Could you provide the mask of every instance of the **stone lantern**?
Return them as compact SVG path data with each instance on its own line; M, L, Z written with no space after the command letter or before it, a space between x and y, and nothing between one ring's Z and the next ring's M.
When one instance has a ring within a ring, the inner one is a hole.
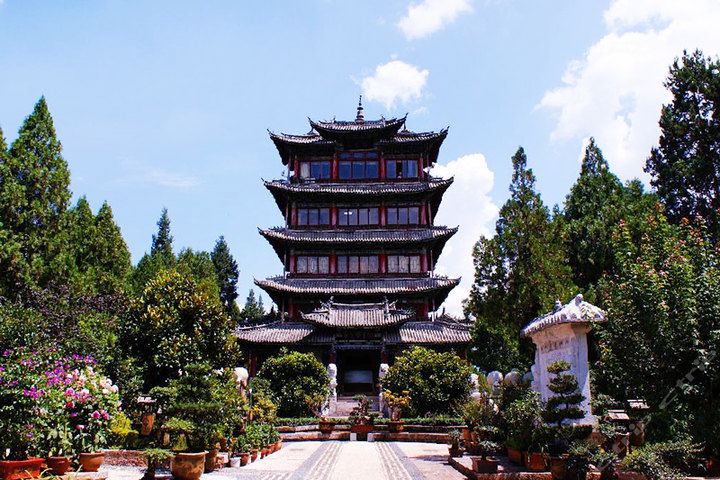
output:
M548 387L551 377L546 368L553 362L563 360L571 365L570 373L576 377L580 391L586 399L578 406L585 411L585 418L572 422L578 424L593 425L597 422L590 409L591 394L588 355L587 335L593 324L607 321L604 312L590 303L584 301L582 295L578 295L564 306L558 300L553 311L531 321L521 332L521 336L531 338L536 347L535 362L531 369L533 379L532 384L533 389L540 393L542 400L546 401L553 395Z

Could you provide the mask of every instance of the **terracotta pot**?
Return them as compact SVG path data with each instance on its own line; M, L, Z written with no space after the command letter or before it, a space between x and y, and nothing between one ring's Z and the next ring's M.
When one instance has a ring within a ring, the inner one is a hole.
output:
M560 456L556 457L550 457L550 468L553 480L565 480L567 476L567 456Z
M209 473L215 470L216 462L218 451L217 449L212 449L206 452L205 458L204 469L204 473Z
M241 453L240 456L240 466L246 466L250 461L250 453Z
M718 476L720 475L720 458L711 455L707 460L706 464L706 468L709 475Z
M456 458L462 456L462 449L458 446L450 446L449 449L449 455Z
M266 457L267 455L267 447L264 447L260 449L260 458L262 459Z
M227 438L225 437L221 437L219 443L220 447L220 451L224 451L223 452L227 451Z
M472 463L473 471L477 473L497 473L498 467L498 461L492 458L472 457Z
M25 460L12 460L0 461L0 475L3 480L17 480L40 477L42 464L45 459L32 457Z
M351 432L357 434L359 440L366 440L367 434L373 431L374 426L370 424L355 424L351 426Z
M323 420L319 421L319 429L321 433L326 434L332 432L335 426L335 423L330 421L321 421Z
M545 454L538 452L526 452L525 457L526 461L525 466L529 471L540 472L546 470L546 465Z
M104 460L104 453L100 452L96 452L92 453L80 453L79 458L79 462L81 467L81 471L86 472L97 472L102 464Z
M199 480L204 471L206 452L201 452L199 453L179 453L174 456L171 461L170 467L173 477L177 478L180 480Z
M282 439L279 440L275 442L276 447L276 451L279 451L282 447Z
M46 464L48 468L52 473L54 475L60 476L65 474L69 470L71 466L69 457L59 456L53 456L46 459Z
M152 432L154 424L155 418L155 413L143 413L141 417L141 427L140 432L142 436L149 436Z
M399 433L403 431L404 429L404 421L390 421L388 424L388 431L392 433Z
M258 449L252 449L251 452L251 461L254 462L257 460L258 454Z
M515 464L518 465L523 465L523 452L515 448L507 447L507 453L510 461Z

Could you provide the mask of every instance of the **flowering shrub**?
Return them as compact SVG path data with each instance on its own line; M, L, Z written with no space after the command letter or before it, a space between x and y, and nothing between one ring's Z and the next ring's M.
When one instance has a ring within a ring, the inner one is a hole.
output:
M119 411L120 404L117 387L106 377L96 370L95 361L92 357L77 355L64 356L55 350L31 351L22 348L4 351L0 366L0 445L6 445L10 449L8 458L24 458L29 452L41 455L69 455L73 450L77 452L90 451L106 446L111 418Z

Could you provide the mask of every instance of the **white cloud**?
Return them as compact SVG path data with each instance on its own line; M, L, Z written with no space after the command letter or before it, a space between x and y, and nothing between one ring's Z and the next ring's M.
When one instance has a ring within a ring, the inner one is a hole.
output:
M545 93L539 106L558 112L557 124L552 134L553 140L569 140L594 135L616 173L625 179L636 177L647 178L642 170L651 147L657 143L659 132L658 121L662 104L670 101L670 95L663 86L669 68L675 57L681 56L683 49L690 51L700 47L706 55L720 54L720 29L716 26L720 14L720 3L716 0L614 0L604 14L607 33L588 49L583 59L574 61L569 64L562 78L563 85Z
M121 165L130 173L119 181L127 183L148 184L162 187L175 188L189 188L197 186L200 183L198 178L192 175L185 174L157 167L147 166L136 163L138 162L123 161Z
M425 0L420 3L408 5L406 14L398 21L397 26L403 33L407 40L413 40L425 37L441 29L456 20L460 14L472 11L471 0Z
M416 100L422 97L429 73L428 69L422 69L399 60L392 60L386 63L377 66L373 75L364 77L360 82L364 98L382 103L388 110L393 109L398 101L404 105L412 100Z
M444 305L448 313L455 315L462 315L462 301L467 298L474 280L474 269L472 255L473 246L482 235L491 236L499 209L492 201L489 195L494 183L494 174L489 168L483 154L475 153L457 158L446 165L437 165L431 170L432 175L446 178L454 176L455 180L444 196L436 220L437 225L459 226L459 232L446 244L438 263L435 273L455 278L462 275L462 281L450 294Z

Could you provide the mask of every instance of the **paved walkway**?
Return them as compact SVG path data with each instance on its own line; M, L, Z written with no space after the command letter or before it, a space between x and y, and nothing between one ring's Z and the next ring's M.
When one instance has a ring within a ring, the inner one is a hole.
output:
M437 480L461 480L466 478L447 464L447 446L442 444L389 442L342 442L334 441L318 442L308 441L306 442L286 442L281 450L265 458L242 468L225 468L203 476L202 480L300 480L304 479L323 480L412 480L418 479ZM108 474L108 480L138 480L141 475L141 469L111 467L106 470Z

